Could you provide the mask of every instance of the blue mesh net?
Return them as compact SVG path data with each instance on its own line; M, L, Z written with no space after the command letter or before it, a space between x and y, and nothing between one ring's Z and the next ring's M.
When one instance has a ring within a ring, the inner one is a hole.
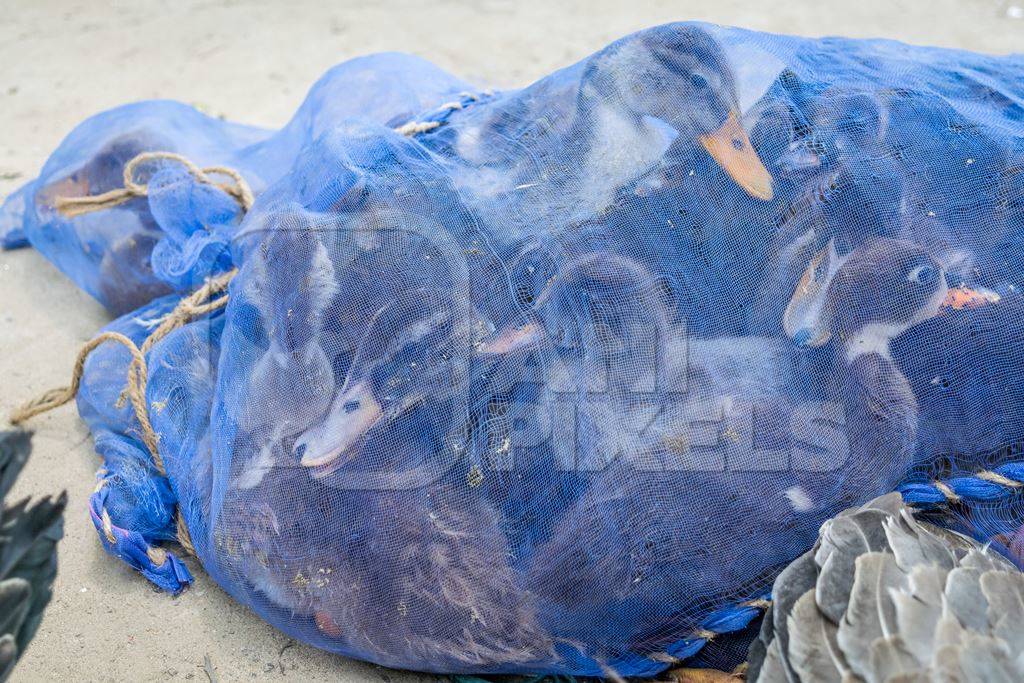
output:
M141 345L206 278L232 273L227 305L180 326L147 350L147 405L166 477L147 452L133 408L121 397L131 356L118 345L101 346L87 363L78 405L104 461L91 510L105 546L170 591L191 580L186 565L156 547L181 536L179 513L204 569L229 592L282 630L325 649L394 666L436 671L650 675L698 651L714 634L744 630L780 568L810 547L824 518L898 487L917 503L1000 499L1024 474L1015 464L1024 430L1021 274L1024 228L1024 60L871 41L791 38L698 24L674 24L636 33L520 91L483 92L413 57L385 54L346 62L319 80L291 122L276 133L211 119L179 103L147 101L101 114L76 127L26 189L11 197L0 216L7 245L26 239L120 318L109 326ZM249 212L228 189L165 157L140 164L129 179L147 191L108 208L69 215L67 201L122 188L125 163L146 151L176 152L200 166L235 168L258 195Z

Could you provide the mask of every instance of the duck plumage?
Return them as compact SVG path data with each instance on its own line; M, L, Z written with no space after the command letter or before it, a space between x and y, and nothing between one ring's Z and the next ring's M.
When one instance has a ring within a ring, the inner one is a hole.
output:
M48 496L33 502L27 498L13 502L5 500L31 453L30 433L21 431L0 431L0 680L6 680L36 632L52 595L52 586L57 570L56 546L63 534L63 514L67 501L66 492L53 499Z
M1019 350L1024 332L1019 321L1023 303L1014 296L972 307L951 310L947 275L942 264L921 247L907 241L879 238L866 243L830 267L824 265L837 257L833 253L810 268L787 310L787 333L803 346L820 346L834 338L838 366L846 368L846 392L865 395L872 415L891 428L891 435L877 444L901 444L901 451L924 462L944 457L968 458L995 451L1024 438L1024 421L1017 407L1024 391L1013 369L1024 359ZM808 324L797 323L803 313Z

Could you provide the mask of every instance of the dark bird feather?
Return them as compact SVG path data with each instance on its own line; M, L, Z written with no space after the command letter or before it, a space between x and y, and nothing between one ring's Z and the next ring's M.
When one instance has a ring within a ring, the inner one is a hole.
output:
M6 680L17 661L36 632L44 610L52 595L52 586L57 570L56 546L63 534L63 514L67 500L66 492L53 499L48 496L34 502L27 498L8 504L5 499L26 462L31 451L30 433L20 431L0 432L0 681Z

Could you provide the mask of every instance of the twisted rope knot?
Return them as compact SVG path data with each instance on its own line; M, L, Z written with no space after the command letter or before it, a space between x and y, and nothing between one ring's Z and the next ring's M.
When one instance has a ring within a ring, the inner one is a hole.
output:
M197 181L217 187L235 199L244 211L249 211L254 201L254 196L246 181L238 171L224 166L199 167L182 155L170 152L145 152L136 156L125 164L123 171L123 186L101 194L76 197L59 197L54 200L54 207L65 217L72 218L93 212L118 206L134 198L148 196L148 181L144 183L136 181L136 171L142 164L161 160L174 161L184 166ZM231 182L218 182L210 177L216 175L224 176L230 178Z
M166 467L159 450L159 435L155 431L149 418L146 402L148 368L145 357L155 344L194 319L227 306L229 295L225 292L238 270L233 269L208 280L192 294L182 299L140 346L123 334L113 331L103 332L85 344L77 355L69 386L49 390L16 409L8 419L17 426L37 415L50 411L71 401L79 391L86 361L95 349L107 342L114 342L126 347L132 358L127 369L126 385L115 405L119 408L129 401L139 426L140 435L150 455L154 467L161 476L167 477ZM235 199L245 213L250 209L255 198L245 179L236 170L218 166L200 168L180 155L167 152L146 152L135 157L126 164L124 170L124 187L94 196L58 198L54 204L65 216L72 217L119 205L134 197L146 196L149 185L135 182L135 172L139 165L154 160L172 160L184 165L197 180L220 188ZM177 532L179 543L194 556L195 550L179 506L177 513ZM158 566L167 559L166 551L152 547L148 557ZM105 536L113 543L114 539L109 515L104 509L102 518ZM217 183L209 178L215 174L232 178L232 183Z

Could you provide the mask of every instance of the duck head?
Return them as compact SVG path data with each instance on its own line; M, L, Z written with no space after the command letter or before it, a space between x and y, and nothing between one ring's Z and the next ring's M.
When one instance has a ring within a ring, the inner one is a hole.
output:
M647 116L660 119L676 130L680 140L698 142L722 169L750 195L763 200L773 198L773 180L755 151L741 122L735 79L721 46L706 30L692 25L670 25L652 29L626 38L594 56L583 76L580 107L582 112L606 106L620 109L637 123Z
M301 465L310 469L313 477L324 477L359 456L368 440L387 434L397 421L415 408L449 401L466 388L467 365L477 340L489 334L491 330L469 305L443 293L423 289L405 293L376 312L354 356L343 384L321 421L298 435L293 447Z
M545 287L535 299L526 321L506 326L478 346L478 352L487 355L505 354L525 349L572 349L606 361L617 359L634 364L642 362L640 356L654 352L664 340L672 323L672 289L670 283L655 277L643 266L630 258L607 252L594 252L576 259L548 280Z
M914 325L935 316L945 303L949 291L944 266L923 248L908 241L886 238L872 238L844 256L837 255L833 240L812 258L784 313L783 326L786 333L798 346L807 348L820 347L835 337L846 347L848 360L864 353L876 352L888 357L888 342Z

